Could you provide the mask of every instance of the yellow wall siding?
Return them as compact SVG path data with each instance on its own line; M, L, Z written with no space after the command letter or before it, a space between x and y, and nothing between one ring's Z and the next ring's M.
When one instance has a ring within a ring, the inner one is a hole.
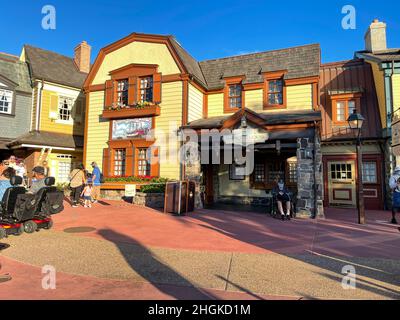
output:
M250 189L250 178L247 176L245 180L239 181L235 181L229 180L229 165L221 165L219 173L218 172L219 178L219 194L222 196L227 196L250 197L267 197L266 191L262 190Z
M36 114L37 106L38 90L36 85L33 89L32 109L31 124L31 128L32 130L36 130Z
M104 106L104 92L101 91L97 92L93 92L87 95L87 99L89 99L89 114L87 114L88 118L87 138L86 151L86 161L85 166L89 168L92 161L96 161L100 168L102 168L103 153L103 149L108 147L107 143L109 136L109 121L100 121L100 115L102 114Z
M372 69L374 78L375 85L377 93L378 100L381 118L383 128L386 128L386 107L385 92L384 77L383 72L379 70L379 66L375 63L371 62Z
M171 131L171 127L177 129L181 126L182 120L182 106L183 84L180 80L179 82L165 83L162 86L162 95L161 112L160 116L156 117L156 130L159 130L168 137ZM169 159L166 161L160 161L160 176L171 179L180 179L180 167L179 158ZM175 134L174 139L168 146L160 145L160 152L167 152L168 148L174 146L179 147Z
M309 110L313 109L312 92L312 84L305 84L307 85L289 86L287 88L287 110Z
M193 86L194 85L189 84L188 105L188 121L190 122L203 118L203 96L202 92Z
M40 130L45 131L68 134L80 135L84 135L84 118L79 122L74 122L73 124L69 124L57 123L57 120L53 120L50 118L51 104L51 99L58 99L59 96L57 92L47 90L43 90L41 99L40 122ZM59 110L52 110L57 112Z
M286 88L287 92L287 110L313 110L313 105L312 84L305 84L307 85L289 86ZM245 107L257 112L261 112L264 111L263 106L263 89L258 89L256 90L252 90L244 91L245 103ZM223 94L210 94L208 102L208 113L209 117L219 116L224 115L223 106ZM277 109L275 110L267 110L269 111L282 112L282 109Z
M208 95L208 117L214 117L224 115L224 96L221 92L217 94L212 94Z
M349 154L353 154L355 153L355 149L354 145L333 146L327 145L323 145L321 149L323 155L336 155ZM374 144L363 144L362 148L362 152L365 154L380 154L381 152L380 148L378 145Z
M393 110L395 111L399 109L400 107L400 74L394 74L392 78L393 96ZM399 111L397 111L397 115L400 115Z
M245 96L245 107L250 109L256 112L260 112L263 111L263 92L262 88L257 90L246 91L244 92Z
M82 153L73 152L69 153L51 153L48 158L47 160L49 164L50 170L50 174L56 179L56 183L68 183L68 178L63 180L64 181L60 180L60 163L69 163L71 168L71 169L75 168L78 164L82 162Z
M158 71L164 75L181 73L169 50L165 44L148 43L135 41L121 48L106 55L92 83L93 84L103 84L106 80L110 79L109 72L117 69L132 63L143 64L155 64L159 65Z

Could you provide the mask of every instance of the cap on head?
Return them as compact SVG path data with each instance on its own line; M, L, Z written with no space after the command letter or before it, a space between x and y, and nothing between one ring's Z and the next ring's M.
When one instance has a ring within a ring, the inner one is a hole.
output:
M37 166L35 167L34 167L32 171L35 173L37 173L43 175L45 174L45 169L41 166Z
M91 166L97 166L97 163L93 161L91 164Z

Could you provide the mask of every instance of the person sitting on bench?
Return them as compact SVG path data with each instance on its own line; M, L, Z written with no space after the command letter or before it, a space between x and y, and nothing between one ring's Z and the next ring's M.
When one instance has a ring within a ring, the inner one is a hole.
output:
M285 186L283 180L279 180L276 187L274 188L273 193L276 197L278 212L281 214L282 220L285 220L285 213L283 207L285 205L286 212L286 216L287 220L290 220L291 201L290 196L290 192Z
M45 168L44 168L40 166L37 166L32 170L33 174L32 185L28 192L31 194L35 194L41 189L45 187L46 187L45 180L46 176L45 175Z

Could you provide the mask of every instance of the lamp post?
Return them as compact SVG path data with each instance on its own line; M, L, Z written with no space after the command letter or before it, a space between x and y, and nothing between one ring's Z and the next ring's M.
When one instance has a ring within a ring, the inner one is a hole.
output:
M354 109L353 114L350 115L348 119L349 126L352 131L356 133L357 139L356 137L357 161L357 188L358 186L357 195L358 222L360 224L365 224L365 211L363 191L362 170L362 161L361 138L361 132L362 126L365 120L361 114L357 113L357 109Z

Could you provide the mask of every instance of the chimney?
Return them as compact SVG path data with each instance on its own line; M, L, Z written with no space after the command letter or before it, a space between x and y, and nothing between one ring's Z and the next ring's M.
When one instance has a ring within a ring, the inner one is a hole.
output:
M365 35L365 50L372 53L380 51L385 50L387 49L386 34L386 25L384 22L380 22L377 18L371 24L368 29Z
M74 51L75 51L74 57L74 61L79 71L86 73L89 73L90 69L90 64L91 48L90 44L89 46L86 41L82 41L79 45L75 47Z

